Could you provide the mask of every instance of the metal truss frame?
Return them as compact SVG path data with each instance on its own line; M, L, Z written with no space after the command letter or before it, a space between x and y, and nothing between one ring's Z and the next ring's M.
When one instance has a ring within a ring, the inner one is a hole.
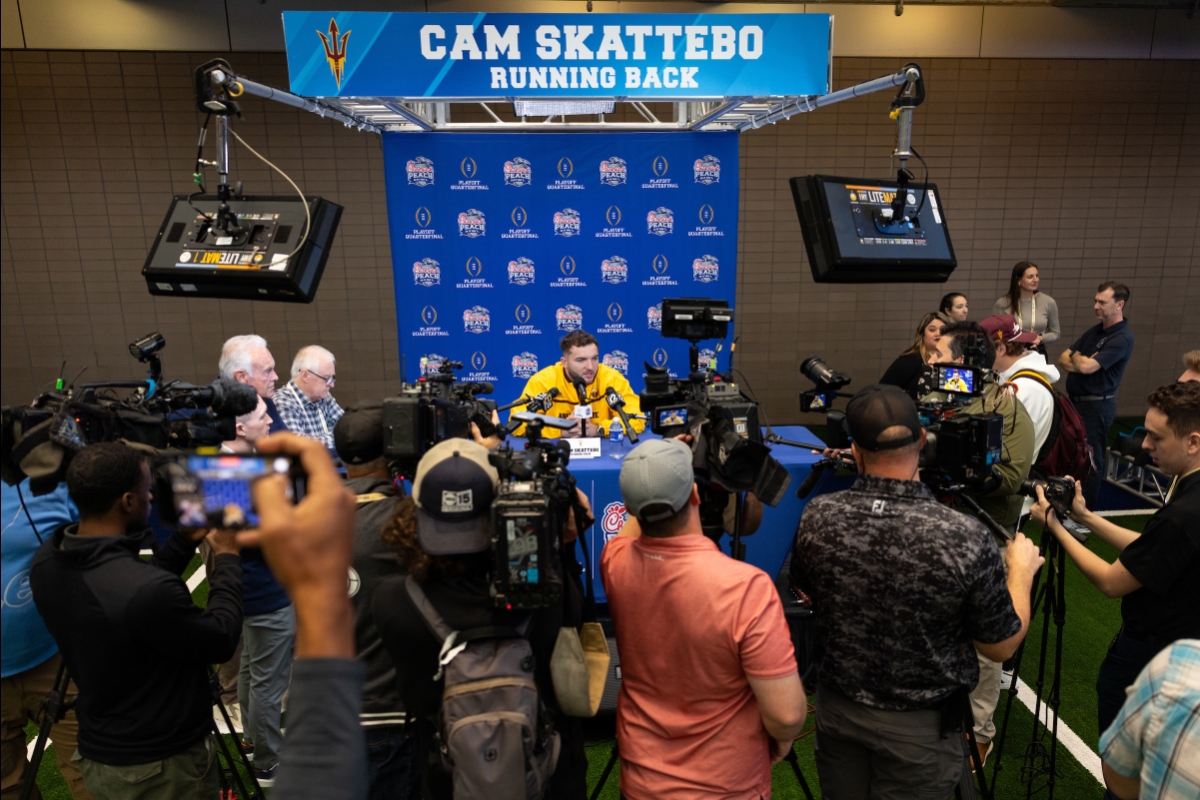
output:
M509 122L501 118L492 106L509 105L520 97L500 98L304 97L241 77L231 78L230 85L240 87L232 96L244 94L272 100L342 122L346 126L374 132L429 132L434 131L521 132L579 130L626 132L667 131L743 131L774 123L842 101L916 82L921 74L918 66L910 64L899 72L820 96L723 97L706 100L654 100L658 103L669 102L673 112L670 119L661 119L641 100L626 97L551 98L556 100L584 102L602 100L624 104L636 111L640 120L615 122L601 114L590 117L550 116L538 119L521 117ZM452 111L467 107L482 108L492 119L472 122L452 122Z

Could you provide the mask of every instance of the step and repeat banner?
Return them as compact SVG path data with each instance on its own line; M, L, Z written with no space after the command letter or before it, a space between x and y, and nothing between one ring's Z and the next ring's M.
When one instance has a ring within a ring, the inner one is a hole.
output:
M688 373L688 342L661 338L661 301L666 297L707 297L734 301L738 219L738 142L736 133L672 133L383 134L383 144L401 356L405 381L414 380L446 359L463 362L460 380L494 382L500 403L518 398L528 376L560 359L559 339L571 330L585 330L598 337L602 361L628 376L636 391L643 389L643 361L668 368L676 377ZM717 363L724 370L727 350Z

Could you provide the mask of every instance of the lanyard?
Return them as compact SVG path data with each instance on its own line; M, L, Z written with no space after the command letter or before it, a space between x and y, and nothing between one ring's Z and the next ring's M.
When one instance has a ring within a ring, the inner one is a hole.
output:
M314 403L298 392L294 383L290 382L287 387L303 408L303 403L308 403L316 407L317 416L322 428L323 435L327 440L329 437L329 432L324 414L318 403Z
M1031 326L1028 330L1033 331L1036 324L1036 319L1037 315L1036 308L1036 293L1031 298ZM1021 303L1019 299L1018 300L1016 314L1015 316L1019 326L1023 331L1023 321L1020 309Z

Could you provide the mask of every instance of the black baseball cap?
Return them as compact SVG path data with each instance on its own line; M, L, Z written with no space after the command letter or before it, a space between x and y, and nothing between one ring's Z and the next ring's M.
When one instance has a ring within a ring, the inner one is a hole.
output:
M491 544L491 508L500 479L496 470L489 462L487 449L471 440L454 438L441 442L428 450L418 463L412 492L417 508L416 516L418 539L422 550L431 555L454 555L484 552Z
M334 428L334 445L339 458L345 463L355 465L364 464L383 456L382 403L376 402L346 409Z
M882 384L874 384L864 388L849 401L846 410L846 421L849 434L860 449L874 452L902 448L920 440L922 426L916 406L912 398L899 387ZM903 426L911 432L909 436L880 443L879 438L883 432L894 426Z

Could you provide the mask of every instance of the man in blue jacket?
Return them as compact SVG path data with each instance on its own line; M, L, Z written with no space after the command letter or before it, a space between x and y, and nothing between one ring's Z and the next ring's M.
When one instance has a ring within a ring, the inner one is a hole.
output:
M38 714L42 700L53 687L61 661L56 644L37 611L29 585L30 568L34 554L42 541L62 525L78 521L78 512L68 496L66 484L60 484L52 493L34 497L27 479L19 487L3 484L0 502L0 523L2 527L2 578L0 584L3 590L1 671L0 744L2 751L0 774L0 794L15 793L23 781L27 762L24 731L28 722L41 723ZM78 725L74 712L70 711L50 731L57 762L75 800L91 799L77 767L70 759L76 748Z

